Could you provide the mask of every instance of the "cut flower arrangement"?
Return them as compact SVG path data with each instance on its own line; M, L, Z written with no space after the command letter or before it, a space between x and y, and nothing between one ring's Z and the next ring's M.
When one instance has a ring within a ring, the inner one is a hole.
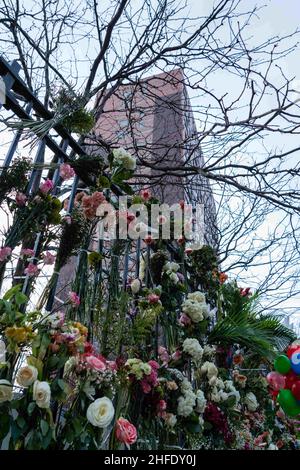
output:
M98 177L96 186L76 193L73 207L65 200L65 214L60 203L51 193L54 186L47 178L30 200L21 197L21 191L11 207L17 216L0 251L3 277L5 266L23 240L23 229L31 224L31 215L38 209L40 217L32 221L31 234L39 229L42 242L38 251L23 245L19 256L27 278L32 279L25 290L23 283L13 285L0 299L0 440L2 448L21 450L55 449L64 450L149 449L296 449L298 445L297 423L287 417L280 408L266 378L278 351L284 351L295 338L291 331L283 326L278 318L257 313L258 297L248 289L242 289L219 269L217 257L212 247L191 248L184 237L179 240L145 237L137 256L139 269L134 271L124 261L130 247L136 249L132 240L115 240L92 251L90 247L99 218L97 211L99 206L109 200L112 183L129 193L131 203L143 202L150 211L151 202L158 202L147 188L134 195L128 183L136 166L135 159L121 148L112 153L109 164L110 178ZM76 272L70 291L62 304L55 304L54 297L59 272L74 253L78 258ZM48 286L33 308L29 300L35 289L35 281L43 264L52 265L54 270ZM74 177L73 168L64 165L60 169L62 179ZM129 211L118 215L131 224L136 216ZM18 220L20 216L25 224L22 229Z

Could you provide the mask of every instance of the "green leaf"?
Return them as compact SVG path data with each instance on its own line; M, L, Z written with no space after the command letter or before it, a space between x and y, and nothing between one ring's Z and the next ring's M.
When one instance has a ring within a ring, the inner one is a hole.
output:
M45 357L48 347L51 341L51 340L48 334L46 333L44 333L42 337L40 346L39 351L38 357L41 361Z
M66 387L66 385L67 385L65 381L61 379L58 379L57 384L58 382L58 385L61 389L62 390L64 391Z
M36 403L34 402L30 402L27 408L27 411L30 416L33 412L36 406Z
M105 176L100 176L98 179L98 181L99 185L103 188L109 188L110 186L110 180Z
M27 302L28 298L26 295L21 292L17 292L15 296L15 301L18 307L23 304Z
M47 423L48 422L42 419L40 423L40 425L41 431L43 436L46 436L48 432L49 428L49 424Z
M24 429L22 428L26 427L26 422L24 418L20 415L19 415L16 421L17 424L20 429Z
M27 356L27 361L28 365L34 366L38 370L39 376L40 379L42 374L43 368L43 362L39 359L33 356L29 356L28 358Z
M8 414L1 413L0 422L0 440L4 439L8 433L10 429L10 415Z

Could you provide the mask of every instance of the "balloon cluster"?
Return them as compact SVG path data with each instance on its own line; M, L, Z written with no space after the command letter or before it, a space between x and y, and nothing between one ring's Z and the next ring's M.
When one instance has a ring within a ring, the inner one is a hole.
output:
M294 417L300 414L300 344L296 345L291 345L287 351L287 355L282 354L275 359L274 364L275 372L270 372L267 377L267 380L273 392L273 396L277 396L277 401L287 416Z

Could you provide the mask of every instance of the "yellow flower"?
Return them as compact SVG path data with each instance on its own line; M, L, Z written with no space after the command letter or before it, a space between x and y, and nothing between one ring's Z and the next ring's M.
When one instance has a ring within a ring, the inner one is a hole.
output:
M88 332L88 328L83 325L79 322L73 322L73 326L78 329L81 334L81 335L86 336L87 336Z
M22 343L27 341L32 334L32 329L30 326L20 327L15 326L11 327L7 327L5 331L5 336L9 339L17 343Z

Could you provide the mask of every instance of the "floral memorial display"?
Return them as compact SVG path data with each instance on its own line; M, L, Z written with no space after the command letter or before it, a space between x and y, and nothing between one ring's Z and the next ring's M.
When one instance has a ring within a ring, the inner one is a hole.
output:
M299 448L300 384L300 349L293 332L283 325L278 317L259 313L259 297L248 288L239 287L230 274L222 272L214 249L208 246L193 246L186 225L179 240L175 235L177 224L186 224L184 219L160 215L157 237L149 230L151 205L159 203L147 187L134 191L129 183L136 166L135 158L122 149L114 149L105 165L97 159L80 157L71 165L63 163L55 167L62 182L74 179L79 167L94 176L94 186L76 190L63 201L56 196L56 182L50 178L42 178L34 194L26 192L31 164L22 160L14 165L4 181L1 196L12 213L12 221L0 248L0 269L3 294L0 301L0 441L2 449L21 450L124 450L221 449L258 450L295 449ZM75 255L77 260L67 294L58 302L57 288L60 272ZM108 206L115 208L114 219L119 230L116 238L97 239L100 225L105 231L110 223ZM44 268L52 271L41 295L36 295L36 282ZM142 205L149 214L149 223L146 229L137 224L138 217L134 206ZM16 272L11 285L7 285L7 264L15 262ZM121 237L122 231L130 228L141 232L140 238ZM123 210L118 204L120 194L127 195L128 207ZM171 228L169 239L162 237L163 226L168 222Z

